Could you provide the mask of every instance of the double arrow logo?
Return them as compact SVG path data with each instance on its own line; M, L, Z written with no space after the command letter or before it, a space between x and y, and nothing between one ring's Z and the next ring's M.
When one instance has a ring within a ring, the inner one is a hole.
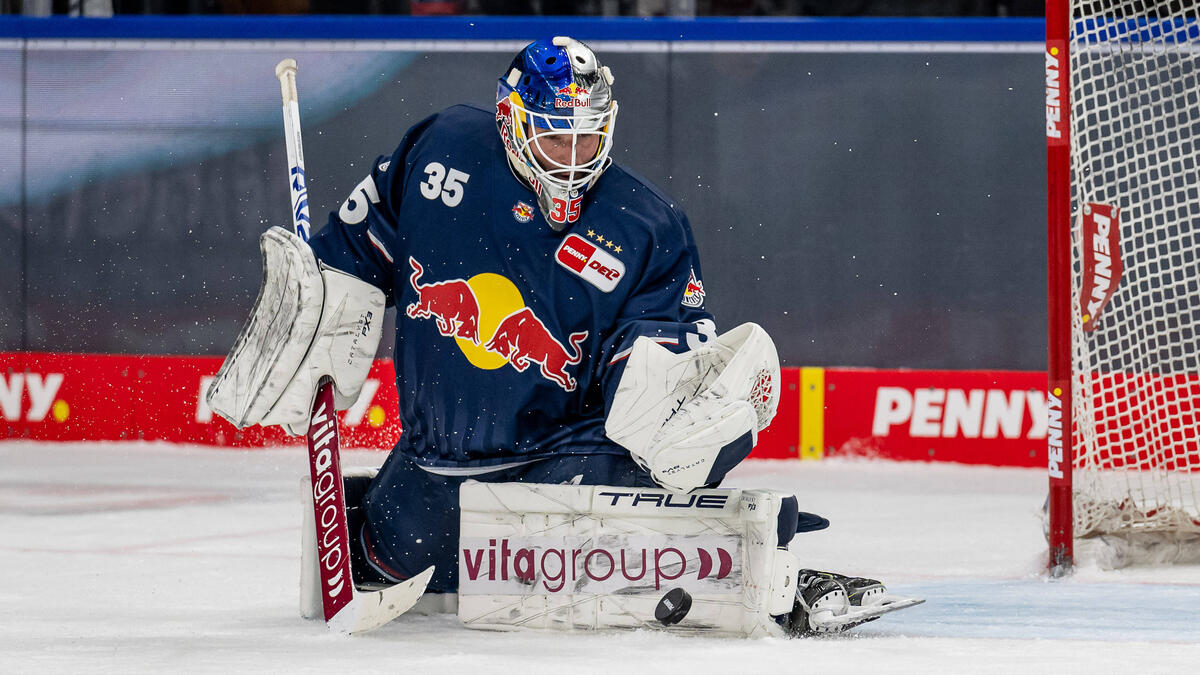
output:
M703 580L712 574L714 565L714 560L712 554L707 550L698 548L699 568L697 579ZM731 554L723 548L716 549L718 563L716 579L723 579L729 575L733 566L733 562Z

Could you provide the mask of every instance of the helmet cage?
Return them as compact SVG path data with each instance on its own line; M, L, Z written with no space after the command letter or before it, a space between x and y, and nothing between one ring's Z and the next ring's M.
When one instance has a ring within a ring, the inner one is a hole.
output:
M582 196L611 164L612 137L618 105L611 97L612 76L607 68L600 65L589 48L572 38L558 37L529 44L514 60L507 74L499 79L496 118L511 168L536 192L540 209L554 230L561 230L578 219L582 204Z
M525 164L543 188L551 188L567 195L585 191L611 163L611 141L617 109L616 101L611 101L606 109L597 113L577 113L572 116L547 114L526 109L515 92L509 96L510 103L508 121L512 142L509 152L517 162ZM547 147L551 144L560 145L564 139L571 152L567 162L556 161L551 155L556 154ZM580 156L581 136L598 136L596 151L588 156Z

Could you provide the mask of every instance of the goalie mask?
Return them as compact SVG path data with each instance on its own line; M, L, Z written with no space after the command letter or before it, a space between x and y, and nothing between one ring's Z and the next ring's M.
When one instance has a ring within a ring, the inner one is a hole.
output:
M601 66L592 50L582 43L566 36L532 42L516 56L505 75L500 78L497 95L497 122L511 168L535 190L540 210L553 229L560 231L579 219L583 197L610 164L611 138L618 106L611 94L612 75L607 67Z

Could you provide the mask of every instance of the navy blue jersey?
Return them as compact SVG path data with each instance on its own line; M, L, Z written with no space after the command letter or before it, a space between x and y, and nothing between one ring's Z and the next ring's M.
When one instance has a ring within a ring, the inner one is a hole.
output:
M648 335L677 352L699 343L715 326L704 308L700 266L688 220L678 208L649 183L614 164L585 195L579 220L562 232L554 232L537 209L534 191L510 170L492 113L470 106L454 106L413 126L390 157L382 157L310 244L320 261L380 287L397 310L395 362L403 434L396 449L423 467L452 472L497 468L566 453L626 453L604 436L604 417L618 383L625 356L637 336Z

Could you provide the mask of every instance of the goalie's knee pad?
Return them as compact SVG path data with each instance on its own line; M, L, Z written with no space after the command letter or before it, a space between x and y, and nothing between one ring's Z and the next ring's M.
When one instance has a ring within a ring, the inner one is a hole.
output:
M461 532L459 551L459 617L468 627L496 629L584 630L638 628L748 636L785 634L778 619L793 611L799 563L780 543L794 534L797 520L794 497L767 490L699 490L686 494L663 490L618 487L466 482L460 490Z

